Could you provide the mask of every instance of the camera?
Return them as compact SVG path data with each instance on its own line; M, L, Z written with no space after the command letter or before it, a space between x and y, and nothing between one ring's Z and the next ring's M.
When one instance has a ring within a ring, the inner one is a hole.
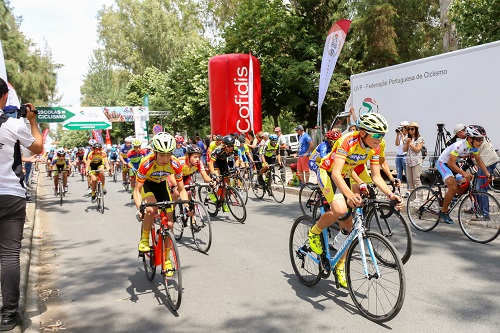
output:
M402 129L402 127L399 127L395 129L395 131L396 133L400 133Z
M20 118L26 118L28 110L27 112L27 110L28 106L26 104L22 104L18 110L17 111L17 117ZM32 113L38 114L38 111L35 109L30 111L34 112Z

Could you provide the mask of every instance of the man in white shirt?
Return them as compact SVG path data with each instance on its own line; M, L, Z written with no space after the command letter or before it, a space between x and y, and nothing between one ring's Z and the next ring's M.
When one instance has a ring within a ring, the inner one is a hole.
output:
M23 119L8 118L3 111L6 105L9 90L5 81L0 78L0 202L0 247L1 269L1 286L3 302L0 312L1 316L0 331L11 330L23 321L19 312L20 284L20 252L26 213L26 192L24 188L20 145L27 147L32 153L39 154L42 150L42 138L36 122L36 114L31 111L35 108L30 104L26 104L26 117L29 121L31 133Z

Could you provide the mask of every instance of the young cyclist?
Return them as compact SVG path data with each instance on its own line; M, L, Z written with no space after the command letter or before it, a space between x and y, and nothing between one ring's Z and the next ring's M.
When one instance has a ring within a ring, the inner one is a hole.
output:
M113 171L115 172L118 170L119 154L116 148L117 147L112 146L108 158L110 165L109 175L112 176ZM116 165L116 169L115 171L115 167Z
M262 167L259 172L258 181L261 186L264 186L264 181L263 177L264 173L266 173L269 168L269 164L275 164L277 159L279 165L281 165L281 157L279 153L278 138L277 134L271 134L268 141L262 146L260 154L260 160L262 164Z
M139 209L142 202L149 203L155 203L159 201L171 201L171 196L167 180L168 176L173 174L177 183L179 194L182 200L188 200L188 196L184 186L182 175L182 168L178 160L171 155L176 145L175 139L169 133L161 132L154 135L152 142L152 148L154 153L146 156L141 162L137 172L137 183L133 193L136 206ZM147 207L143 216L142 223L142 235L137 249L141 252L150 252L149 235L154 219L158 212L157 207ZM167 260L163 268L167 276L173 276L173 267L171 262ZM173 231L173 224L172 217L173 207L167 208L168 227ZM189 205L184 205L184 209L187 211ZM168 259L168 252L166 256Z
M70 163L66 153L63 148L59 148L56 152L56 157L52 160L51 164L53 172L54 186L54 192L56 196L59 194L58 191L59 171L62 173L63 181L64 192L68 192L68 187L67 183L68 179L68 174L71 172ZM67 172L61 172L63 171L69 171Z
M335 142L343 135L337 127L326 133L324 141L317 146L312 152L309 158L309 169L316 173L318 180L320 177L319 170L320 163L321 165L321 160L325 157L331 152Z
M100 170L104 171L105 169L109 169L109 165L106 152L102 151L102 145L99 143L95 143L93 146L94 149L88 154L86 167L89 173L91 179L91 183L92 203L94 203L96 199L96 192L95 194L97 183L97 176L95 171ZM105 180L104 173L100 171L99 175L102 185L102 189L104 195L108 192L105 188Z
M127 137L122 145L119 150L119 158L122 164L122 188L125 189L125 183L127 182L128 172L128 168L126 159L127 159L129 150L132 149L132 138L128 137Z
M309 231L309 242L312 250L318 254L322 254L320 235L323 229L334 223L338 218L346 213L348 204L352 208L362 205L362 200L358 189L351 189L344 179L349 177L351 171L357 166L370 161L371 174L373 183L391 200L398 200L397 209L402 209L401 198L390 190L381 176L379 163L380 143L388 129L387 121L378 113L365 113L358 118L357 123L359 131L349 132L336 141L331 153L324 157L320 165L320 175L318 183L330 205L331 209L322 215L319 220ZM336 265L336 272L339 284L344 287L348 287L344 269L344 258ZM352 230L352 216L346 220L339 222L341 229Z
M129 150L127 154L127 159L126 159L129 172L131 192L131 199L133 199L133 194L136 182L136 178L135 175L139 167L141 161L144 156L146 156L146 152L140 149L141 145L141 141L135 138L132 142L133 149Z
M87 166L87 158L90 152L92 152L94 148L93 147L96 142L97 144L97 141L93 139L90 139L88 143L88 147L85 149L83 161L84 161L85 165L86 166ZM86 167L87 177L87 182L88 186L87 193L90 194L91 194L92 190L91 189L91 178L89 173L87 167Z

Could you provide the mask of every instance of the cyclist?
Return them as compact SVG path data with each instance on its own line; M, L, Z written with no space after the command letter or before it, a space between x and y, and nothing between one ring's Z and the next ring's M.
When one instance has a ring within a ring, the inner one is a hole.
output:
M45 161L47 173L47 177L51 178L51 173L48 171L53 169L51 169L52 160L54 159L54 158L56 154L55 148L53 147L51 147L49 151L46 154L44 159Z
M125 189L125 185L128 179L127 180L128 174L128 168L126 160L128 155L128 151L133 148L132 147L132 138L128 137L127 137L122 145L119 150L119 158L122 164L122 189Z
M182 168L178 160L171 155L176 145L175 139L169 133L161 132L154 135L152 142L152 148L154 153L146 156L141 162L137 172L137 184L134 190L134 201L138 210L143 201L147 203L155 203L159 201L171 201L171 196L168 185L167 179L169 175L173 174L176 180L180 196L182 200L188 200L188 196L184 186L182 175ZM138 247L139 252L150 252L149 238L149 234L158 211L157 207L147 207L143 216L141 238ZM173 267L170 261L167 259L163 268L168 276L173 275ZM172 214L173 209L170 207L166 209L169 229L173 230ZM189 205L184 205L184 210L187 211ZM168 258L168 252L165 256Z
M78 146L77 151L75 154L75 158L77 170L80 172L80 169L82 164L85 165L84 162L84 153L85 155L84 149L83 147L79 147Z
M239 167L243 168L248 167L248 162L251 161L252 166L254 162L253 159L252 154L247 143L245 142L245 138L242 134L239 138L239 145L236 144L236 139L235 141L235 145L238 149L238 161L236 165L238 167Z
M214 141L211 141L207 150L207 164L209 160L210 160L212 152L219 146L222 144L223 136L221 135L216 135Z
M318 254L322 254L320 235L323 229L334 223L338 218L346 213L348 205L353 208L361 205L362 201L359 190L355 188L351 189L345 179L355 167L370 161L371 174L373 183L391 200L398 200L396 207L399 211L402 207L401 198L392 192L384 181L380 174L379 158L381 141L388 129L388 124L384 117L377 113L364 113L356 120L359 131L349 132L336 141L331 153L322 159L320 166L320 175L318 182L331 209L323 214L315 225L309 230L309 242L312 250ZM344 258L342 258L336 266L336 272L339 283L342 287L347 287L347 283L344 268ZM352 216L347 219L339 222L340 229L352 230Z
M106 152L102 151L102 145L99 143L95 143L93 146L93 151L90 152L87 157L86 167L89 173L91 180L91 192L92 194L91 199L93 204L96 199L96 193L97 177L95 171L100 170L104 171L105 169L109 169L109 165ZM99 175L102 185L102 189L104 195L108 192L105 188L105 180L104 173L100 171Z
M228 172L229 170L227 160L229 156L234 156L234 160L238 160L238 155L237 150L234 149L235 139L231 135L227 135L222 138L222 144L220 145L211 153L211 157L208 163L209 169L212 176L217 176ZM229 208L226 202L223 200L222 207L224 212L229 212ZM222 187L221 197L225 199L225 187ZM223 180L227 183L228 179Z
M136 182L136 178L135 176L138 168L142 159L146 155L145 151L140 149L141 145L141 140L135 138L132 142L133 149L128 151L127 159L126 159L129 172L130 179L131 195L131 199L133 199L133 194Z
M317 146L312 152L309 158L309 169L316 173L318 179L320 178L319 171L319 167L321 163L321 160L325 157L331 152L333 147L335 143L342 135L340 129L334 128L326 133L324 141Z
M458 158L463 158L472 155L476 161L477 164L488 178L492 178L480 156L479 149L484 139L484 135L474 126L465 126L465 140L459 140L447 147L441 154L438 159L437 168L448 189L444 197L441 211L439 215L439 219L448 224L453 224L454 222L450 217L448 213L449 206L455 194L460 195L466 191L468 187L468 182L472 181L473 175L460 168L456 163ZM459 189L457 182L463 177L467 183L461 185ZM453 176L457 174L461 175L457 179Z
M85 150L84 155L84 159L85 167L87 164L87 158L90 152L92 152L94 148L93 147L95 143L97 143L98 142L94 139L90 139L88 143L88 147ZM86 167L87 174L87 183L88 185L87 194L91 194L92 190L91 189L91 178L87 168Z
M269 168L269 164L275 164L277 159L279 165L281 165L281 155L279 154L278 137L276 134L271 134L268 141L264 143L264 144L261 148L260 155L259 157L262 164L262 167L259 172L258 179L259 184L264 187L265 183L263 177L264 173L266 173Z
M117 147L112 146L110 151L108 160L109 158L110 168L109 175L112 176L112 174L118 170L119 154L116 148Z
M57 197L58 193L59 195L58 190L59 172L68 171L67 173L62 172L64 192L68 192L67 178L69 173L71 172L70 163L66 153L63 148L59 148L56 152L56 158L53 159L51 163L53 172L54 186L54 192Z

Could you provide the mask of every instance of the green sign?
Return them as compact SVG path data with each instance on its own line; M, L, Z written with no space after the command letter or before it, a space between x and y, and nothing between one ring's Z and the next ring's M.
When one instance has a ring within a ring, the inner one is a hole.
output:
M38 107L37 110L38 110L37 121L38 123L47 122L53 123L56 122L64 122L74 116L75 114L66 109L59 107Z
M63 125L63 127L69 130L87 130L104 129L111 128L111 124L103 121L99 122L70 122L66 124Z

